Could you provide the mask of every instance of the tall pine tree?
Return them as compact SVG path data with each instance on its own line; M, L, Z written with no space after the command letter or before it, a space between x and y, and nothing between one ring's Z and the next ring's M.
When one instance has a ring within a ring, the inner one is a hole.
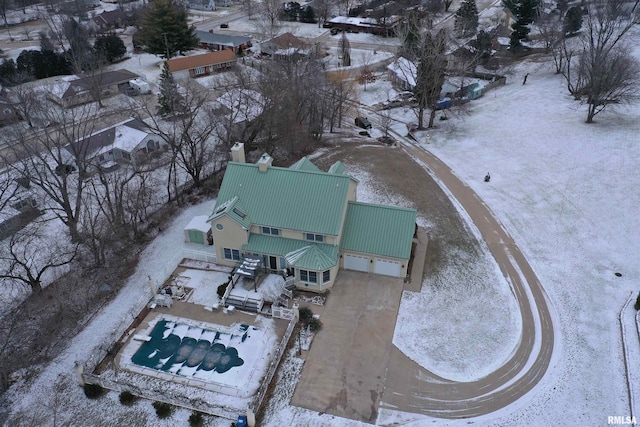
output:
M531 30L529 26L535 19L539 4L539 0L503 0L503 6L510 10L516 21L512 25L512 31L510 39L510 49L514 52L519 52L522 48L522 41L527 40L529 32Z
M174 56L178 53L183 53L191 50L197 46L199 41L195 33L195 27L188 25L187 19L188 15L186 9L170 0L152 0L143 10L141 27L137 35L137 39L141 45L145 46L145 51L162 57L169 58Z
M158 114L161 116L166 116L184 113L186 108L183 97L178 91L178 87L166 62L165 61L160 78L160 93L158 99Z
M476 34L478 25L478 9L475 0L464 0L455 15L455 28L459 36L466 37Z

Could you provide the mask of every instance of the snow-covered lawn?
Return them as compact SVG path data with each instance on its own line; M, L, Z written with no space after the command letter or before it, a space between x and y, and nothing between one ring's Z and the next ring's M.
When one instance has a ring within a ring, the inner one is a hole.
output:
M549 425L564 421L572 425L606 424L607 415L630 415L617 314L640 282L640 221L637 210L640 205L640 145L640 105L625 106L597 115L595 124L585 125L586 109L568 96L564 82L545 62L527 61L513 69L506 86L492 90L468 105L470 113L438 122L438 128L421 135L424 147L445 161L461 179L477 192L511 234L543 284L558 322L554 325L559 341L548 376L530 393L514 405L477 420L446 421L441 424L512 425ZM442 287L426 281L421 293L404 293L394 342L415 361L441 375L456 379L476 378L494 369L513 347L520 324L508 286L488 256L472 271L445 270L437 279ZM183 227L193 215L210 213L210 201L186 210L147 249L137 270L116 299L99 313L83 332L74 338L66 351L45 367L31 384L18 383L7 393L14 414L21 413L23 421L36 420L32 425L51 425L53 418L64 425L120 425L124 423L154 426L185 425L189 411L178 410L168 422L157 419L149 402L141 402L132 410L118 404L115 392L100 400L88 402L73 379L74 360L84 360L118 327L133 316L148 299L148 277L161 284L183 256L175 243L183 241ZM365 424L308 411L288 404L301 368L301 360L289 354L280 373L264 425L361 426ZM364 171L353 171L361 181L358 193L361 200L410 206L412 202L375 189ZM420 425L440 423L426 417L383 411L378 418L378 425ZM389 99L393 93L389 83L382 79L361 91L363 104L370 105ZM146 76L159 74L159 58L138 56L121 68L140 69ZM415 123L413 112L401 108L393 111L393 117ZM429 225L428 212L421 212L421 225ZM635 28L630 35L638 46L640 31ZM502 342L499 348L483 347L492 342ZM228 425L228 420L211 420L213 424ZM448 315L454 310L465 315L457 318ZM481 180L489 170L492 182ZM522 76L529 73L527 84L522 86ZM417 335L431 339L414 339Z

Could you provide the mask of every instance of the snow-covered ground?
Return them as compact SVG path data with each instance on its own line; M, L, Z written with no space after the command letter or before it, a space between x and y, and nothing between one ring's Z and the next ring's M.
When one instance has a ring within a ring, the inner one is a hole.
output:
M586 109L569 97L563 80L545 62L527 61L514 68L506 86L493 90L469 104L469 115L451 115L421 139L425 147L446 162L462 180L477 192L511 234L543 284L559 323L554 325L559 341L550 371L538 387L514 405L477 420L445 421L382 410L377 425L473 424L480 425L548 425L564 422L571 425L606 424L608 415L629 415L618 313L640 281L640 221L637 212L640 202L640 149L638 145L640 104L625 106L597 115L595 124L585 125ZM105 425L119 425L125 420L135 424L154 426L185 425L189 412L180 409L168 420L157 420L150 402L139 402L133 410L118 404L115 392L100 400L88 401L73 381L73 361L87 359L114 327L130 317L148 297L148 275L159 284L166 279L183 255L174 246L183 239L183 227L193 215L208 214L212 205L208 202L188 209L145 252L138 268L118 297L101 311L83 332L73 339L68 349L43 370L32 384L19 383L8 392L13 414L22 413L22 420L39 420L31 425L52 425L54 417L61 424L86 425L88 420L100 420ZM510 349L508 345L490 355L464 354L463 343L473 342L481 349L482 342L499 339L509 342L519 327L513 302L508 297L508 284L501 282L490 257L478 269L478 274L451 271L440 276L452 288L459 286L465 294L482 282L492 282L478 293L486 310L455 322L432 316L449 310L453 303L463 310L462 302L436 296L426 282L421 294L404 294L394 342L422 366L455 379L471 378L491 370ZM288 403L301 369L301 360L289 354L278 376L278 383L264 425L365 426L360 423L293 407ZM361 91L363 104L372 105L390 98L391 86L382 78ZM363 179L358 193L361 200L410 206L412 202L375 192ZM159 73L159 57L137 56L125 67ZM423 331L434 340L411 340L407 323L419 321L441 329ZM392 111L395 118L416 123L413 112L401 108ZM434 351L441 333L451 350L442 354ZM635 28L630 35L638 46L640 31ZM228 420L211 420L210 425L228 425ZM428 212L422 212L422 225L428 225ZM63 387L65 399L61 399L56 387ZM489 170L492 182L481 180ZM522 76L529 73L527 84L522 86ZM354 171L359 180L367 173ZM463 360L471 364L461 368Z

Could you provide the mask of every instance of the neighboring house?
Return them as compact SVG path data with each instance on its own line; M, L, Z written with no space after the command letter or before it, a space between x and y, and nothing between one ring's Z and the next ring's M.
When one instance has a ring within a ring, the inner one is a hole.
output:
M308 56L310 51L308 44L296 37L291 33L287 32L271 39L265 41L260 44L261 52L272 56L277 59L297 60L302 57Z
M187 8L197 10L214 11L217 9L215 0L188 0L186 3Z
M71 164L79 155L83 159L92 160L95 165L107 169L114 167L119 163L127 163L134 164L142 162L154 153L158 153L167 148L166 144L160 137L149 130L146 124L136 119L129 119L99 131L87 137L65 146L66 156L64 164Z
M0 240L6 238L22 228L43 213L37 207L37 203L33 194L30 189L29 178L19 178L12 181L7 189L3 193L3 197L0 201L0 205L4 207L0 211Z
M221 50L223 51L210 52L198 55L170 59L166 61L169 69L175 78L197 77L209 75L213 73L228 70L236 64L236 54L230 50Z
M265 106L265 100L262 94L256 91L249 89L243 89L235 88L226 92L217 99L217 103L224 109L224 114L234 123L238 124L253 121L263 113Z
M289 168L274 167L270 156L264 154L256 164L245 163L244 146L237 142L232 149L232 161L228 164L213 212L209 217L218 264L237 267L244 258L259 259L268 271L279 272L286 270L295 277L296 286L301 289L322 292L332 287L340 268L404 278L407 273L416 226L416 210L356 202L357 179L345 174L343 163L337 162L326 172L322 172L305 157Z
M480 57L478 50L471 44L473 40L451 51L446 52L445 55L447 59L447 69L451 72L461 73L464 72L468 72L474 68L478 64Z
M212 50L222 50L229 49L237 53L241 50L245 50L252 47L251 38L247 36L237 36L213 33L211 29L209 32L196 29L195 33L200 41L199 46L205 48Z
M479 12L478 17L478 23L480 27L494 27L500 25L510 29L513 22L511 13L509 9L505 7L500 3L496 3Z
M109 71L98 74L90 75L82 77L74 76L69 76L64 78L50 89L49 97L55 102L60 105L67 108L96 100L96 94L99 89L102 99L121 93L125 93L130 86L129 81L140 77L140 76L127 70L119 70L115 71Z
M122 28L131 22L130 17L123 11L119 9L111 11L105 11L93 17L87 25L93 32L102 32Z
M417 71L416 64L403 57L399 57L397 60L387 66L388 78L396 88L405 91L413 91L416 85Z
M323 26L326 28L337 28L343 31L354 32L361 32L370 33L383 36L394 36L396 27L402 19L400 16L393 16L387 17L383 23L379 23L377 19L369 17L357 17L337 16L325 22Z

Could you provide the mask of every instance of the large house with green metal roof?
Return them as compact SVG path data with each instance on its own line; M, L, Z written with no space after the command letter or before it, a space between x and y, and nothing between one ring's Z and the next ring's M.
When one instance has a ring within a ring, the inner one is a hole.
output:
M288 168L272 166L272 158L265 153L255 164L246 163L243 144L237 143L232 149L232 160L228 165L213 212L209 217L218 264L236 266L245 257L258 258L269 271L287 270L294 276L297 288L321 292L331 287L340 268L396 277L406 277L415 230L416 210L364 203L356 201L357 180L345 173L344 165L338 161L325 173L305 157Z

